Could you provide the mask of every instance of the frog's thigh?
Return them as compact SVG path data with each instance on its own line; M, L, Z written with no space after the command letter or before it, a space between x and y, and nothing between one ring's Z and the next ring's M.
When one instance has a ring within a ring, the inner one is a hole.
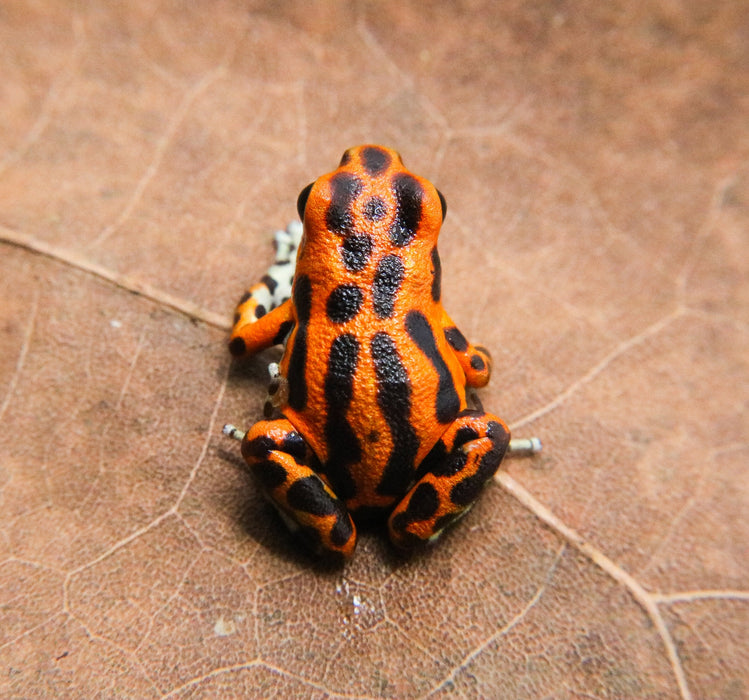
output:
M436 540L445 527L465 513L477 499L485 484L497 471L509 443L510 433L504 422L496 416L478 411L469 410L461 413L448 429L420 466L418 479L413 487L391 514L389 521L390 537L394 544L402 548L409 548L422 543Z
M353 552L356 541L356 531L350 516L343 503L306 463L307 457L311 452L302 437L286 419L257 422L247 433L242 444L242 454L270 500L277 508L292 531L298 532L313 545L314 549L349 557Z

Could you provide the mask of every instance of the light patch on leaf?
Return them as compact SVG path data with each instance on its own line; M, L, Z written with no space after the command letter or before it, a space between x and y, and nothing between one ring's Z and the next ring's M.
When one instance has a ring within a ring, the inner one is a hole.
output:
M233 619L225 620L221 615L216 621L214 625L214 632L216 636L223 637L232 635L236 633L236 625Z

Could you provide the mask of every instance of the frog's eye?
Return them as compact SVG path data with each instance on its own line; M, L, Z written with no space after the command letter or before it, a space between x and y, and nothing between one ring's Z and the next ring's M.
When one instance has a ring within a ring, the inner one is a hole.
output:
M307 201L311 190L314 184L314 182L306 186L300 193L298 197L297 204L297 210L301 221L305 220L304 219L304 214Z
M444 221L446 216L447 210L447 206L445 198L439 190L437 190L437 193L439 197L441 205L442 211L442 220Z

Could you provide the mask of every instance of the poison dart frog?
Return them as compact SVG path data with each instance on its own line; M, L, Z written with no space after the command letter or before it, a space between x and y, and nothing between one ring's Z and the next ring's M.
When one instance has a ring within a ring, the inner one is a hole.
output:
M277 238L277 261L263 280L244 295L237 309L228 348L234 356L249 356L275 344L286 344L269 389L268 419L255 423L242 439L241 452L265 493L293 531L300 533L317 552L350 558L358 537L355 523L386 518L391 542L406 551L436 540L445 528L472 507L486 483L500 466L511 436L502 419L468 406L467 388L487 385L492 364L488 350L468 342L441 304L441 265L436 241L447 210L444 196L429 182L406 169L398 152L383 147L367 145L346 150L337 169L304 187L296 203L304 233L293 227ZM290 256L298 244L295 270Z

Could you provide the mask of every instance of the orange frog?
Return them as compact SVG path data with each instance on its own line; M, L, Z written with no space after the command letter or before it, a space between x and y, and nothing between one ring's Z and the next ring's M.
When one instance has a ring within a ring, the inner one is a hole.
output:
M256 423L242 439L242 454L264 490L292 530L299 532L318 551L350 557L357 538L354 522L387 517L391 541L402 550L436 540L444 528L468 511L499 466L509 444L510 432L501 418L467 407L466 387L482 387L489 381L491 366L488 350L469 343L442 307L437 239L446 211L445 199L431 183L406 170L397 151L368 145L346 150L337 170L308 185L298 197L298 212L304 224L295 267L281 255L264 279L244 296L238 307L229 347L233 356L247 356L284 341L286 346L269 390L269 399L281 416ZM280 247L284 253L292 252L298 241L292 227Z

